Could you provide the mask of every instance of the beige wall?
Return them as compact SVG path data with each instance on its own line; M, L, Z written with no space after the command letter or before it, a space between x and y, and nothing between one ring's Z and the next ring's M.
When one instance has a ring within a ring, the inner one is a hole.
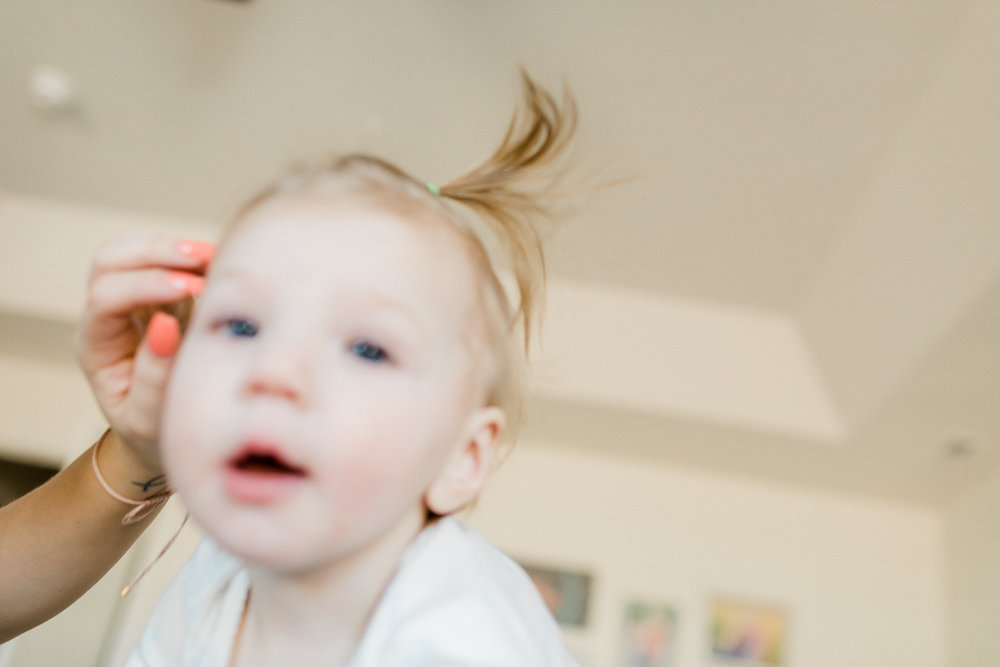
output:
M571 644L595 667L614 666L625 599L635 597L674 604L680 612L679 667L699 667L710 664L706 654L706 605L711 595L724 594L781 605L791 613L789 667L944 667L944 600L940 517L934 512L762 484L740 479L578 453L525 443L497 474L471 519L488 537L516 557L589 570L596 577L591 631L570 636Z
M1000 476L964 495L949 511L946 536L947 576L949 588L948 614L951 643L949 667L990 667L1000 664L1000 637L998 633L997 602L1000 598L1000 521L997 516L1000 505Z

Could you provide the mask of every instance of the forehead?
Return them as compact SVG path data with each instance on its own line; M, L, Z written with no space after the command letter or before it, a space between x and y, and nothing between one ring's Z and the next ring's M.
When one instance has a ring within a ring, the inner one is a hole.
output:
M259 204L236 222L221 244L208 276L210 285L234 273L268 282L275 289L282 285L285 289L326 286L336 291L367 290L410 300L412 307L449 304L466 312L476 301L477 272L476 263L460 231L451 223L427 213L409 215L396 208L386 208L360 199L307 197L281 197Z

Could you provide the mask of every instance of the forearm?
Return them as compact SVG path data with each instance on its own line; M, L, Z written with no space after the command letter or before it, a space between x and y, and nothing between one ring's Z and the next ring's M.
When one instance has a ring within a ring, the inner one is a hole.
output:
M122 556L148 525L156 511L132 525L122 525L122 518L130 510L129 506L111 497L100 485L91 466L92 447L64 470L34 491L0 510L0 643L46 620L71 604L103 576ZM134 457L112 432L102 443L98 462L103 476L115 491L130 498L141 499L163 490L161 475Z

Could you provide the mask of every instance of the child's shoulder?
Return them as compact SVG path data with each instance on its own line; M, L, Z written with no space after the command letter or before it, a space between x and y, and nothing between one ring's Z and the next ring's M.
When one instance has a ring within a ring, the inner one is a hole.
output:
M476 529L455 518L444 518L426 528L407 554L401 567L401 571L408 566L414 569L437 571L449 584L447 592L457 597L472 597L473 593L478 595L497 596L507 599L519 597L526 594L534 601L538 594L523 569L511 558L486 540Z
M425 529L406 553L395 576L380 602L352 667L391 664L421 665L560 666L573 664L565 650L558 628L526 574L514 561L490 544L471 527L455 519L447 518L438 521Z

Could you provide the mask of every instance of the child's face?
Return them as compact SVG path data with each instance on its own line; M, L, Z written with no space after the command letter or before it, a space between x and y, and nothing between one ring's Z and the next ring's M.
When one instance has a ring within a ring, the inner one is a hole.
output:
M478 326L474 269L456 233L438 221L412 221L361 203L281 199L254 208L219 250L173 371L165 409L163 454L172 483L196 520L223 545L252 563L278 569L302 570L361 553L421 525L424 515L422 497L484 409L479 364L483 342Z

